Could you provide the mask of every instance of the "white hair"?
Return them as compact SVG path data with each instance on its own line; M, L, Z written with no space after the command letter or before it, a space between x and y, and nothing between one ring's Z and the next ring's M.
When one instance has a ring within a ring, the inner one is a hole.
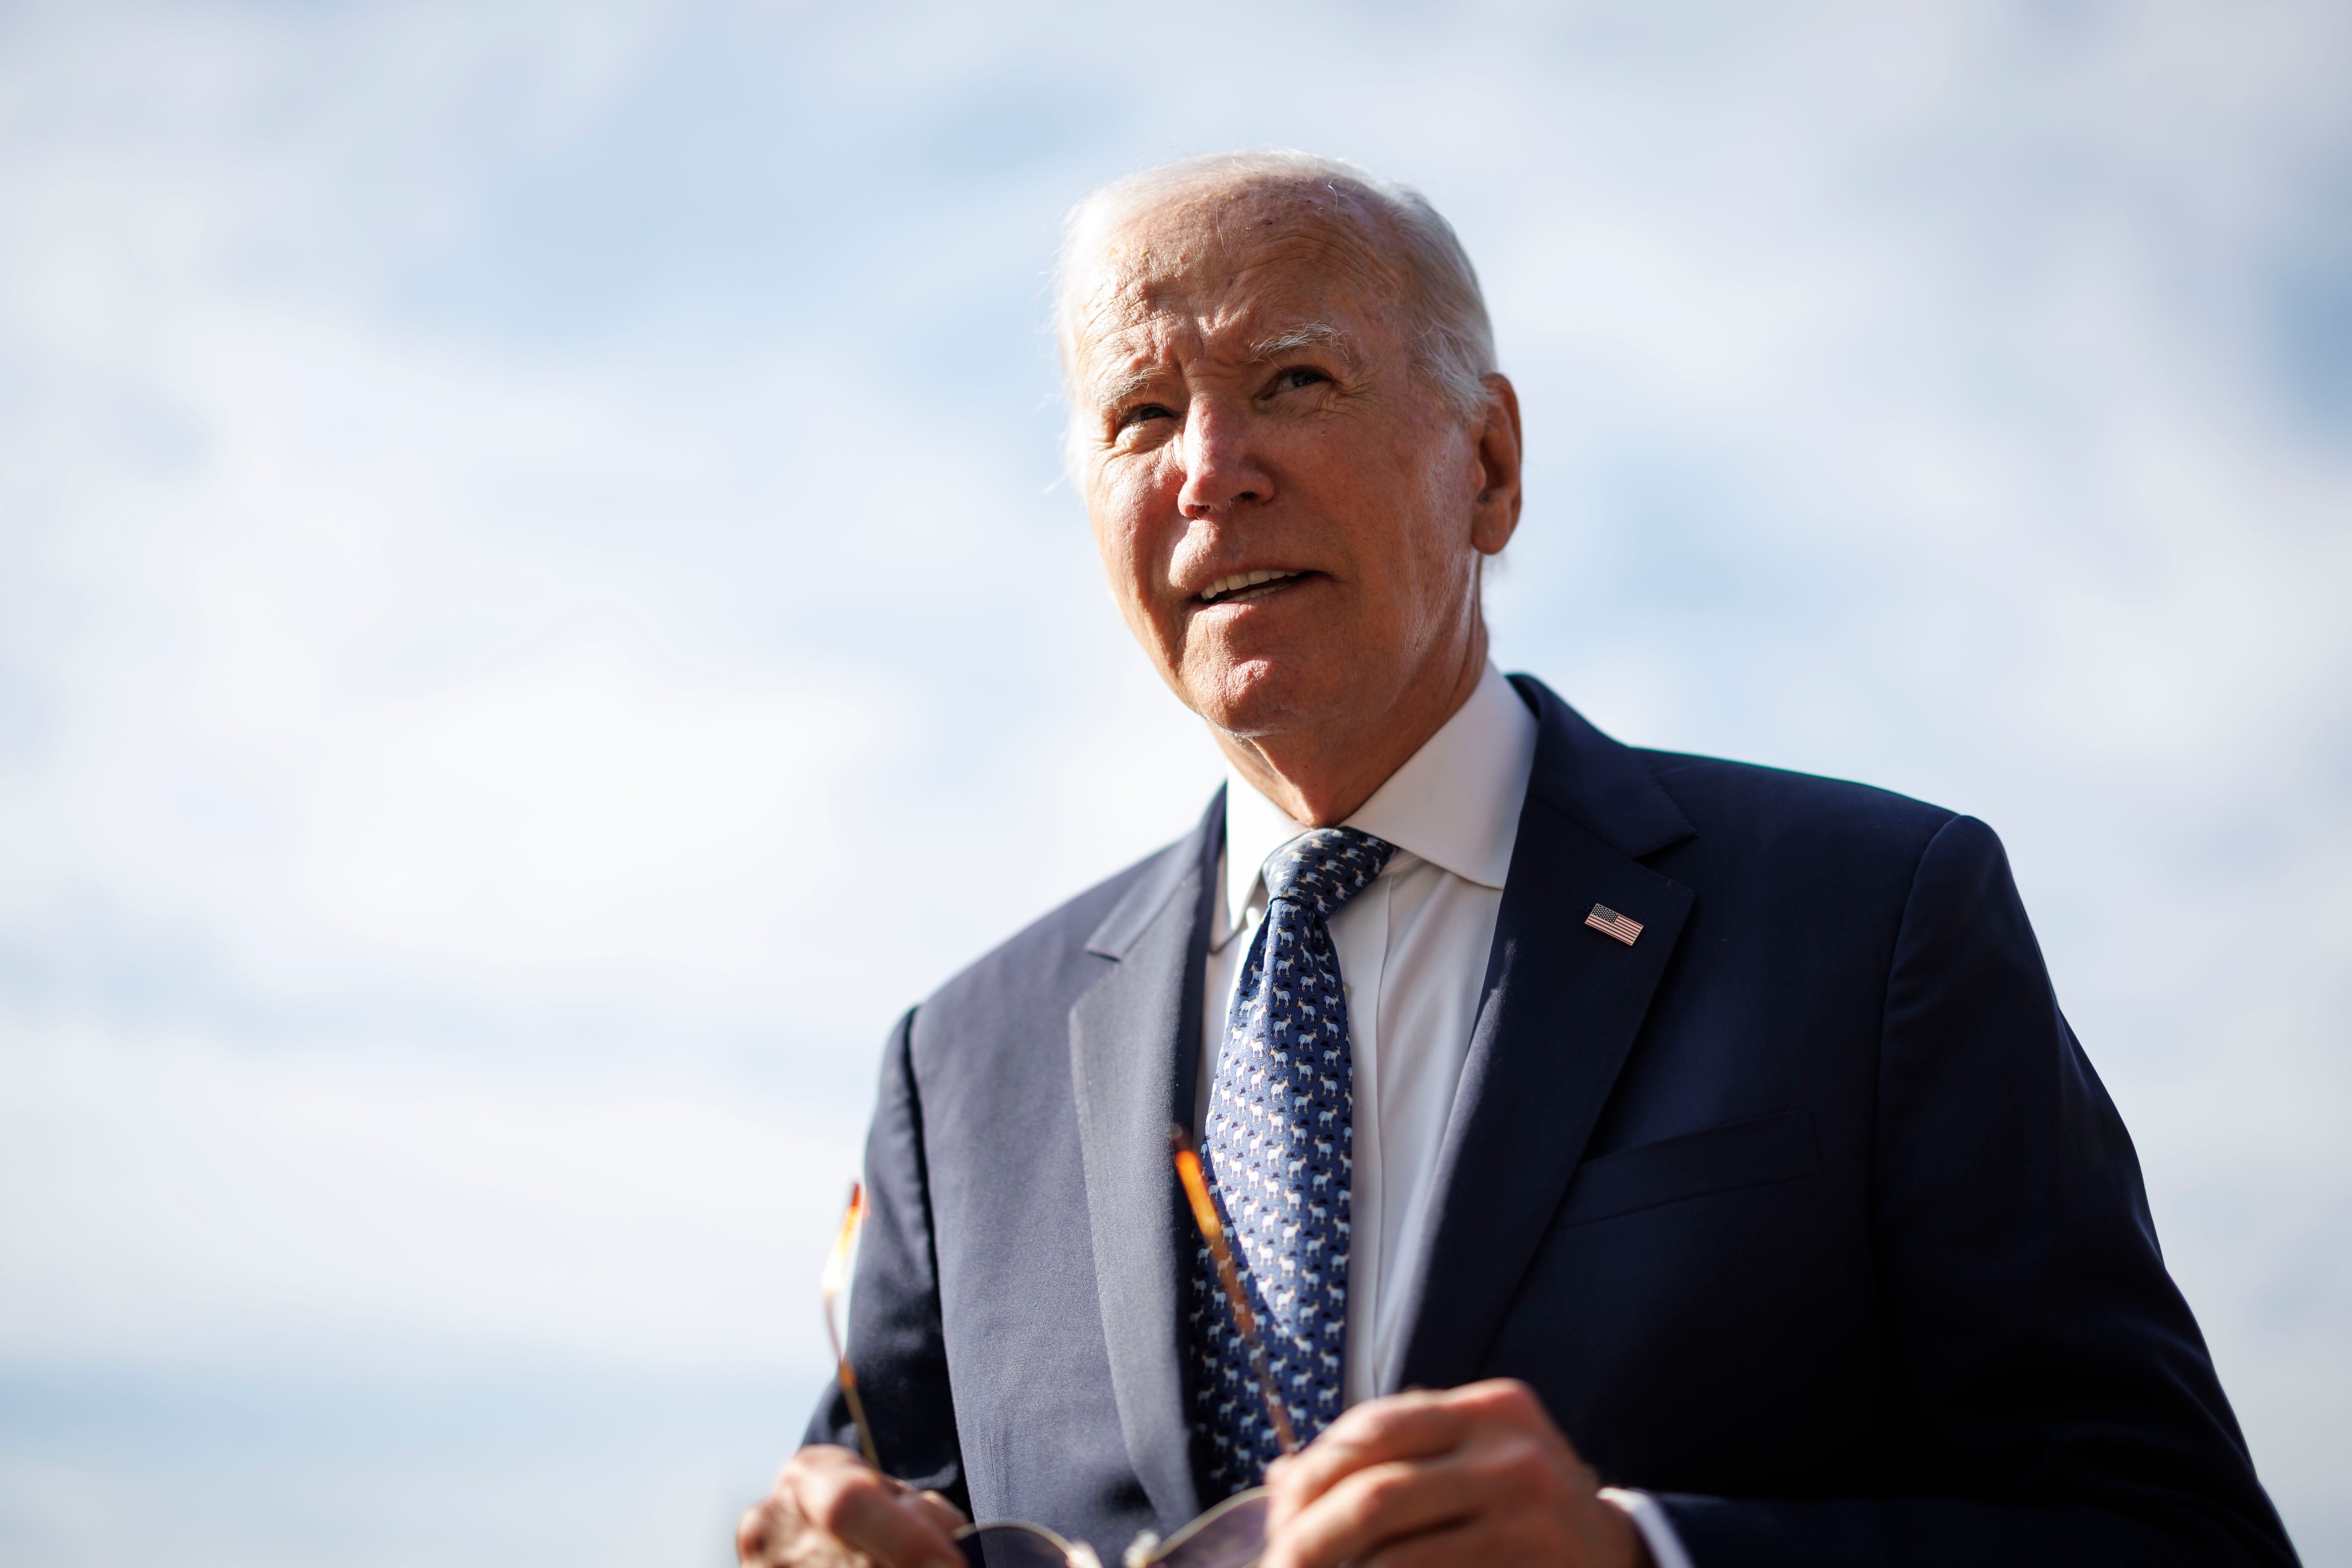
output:
M1210 154L1141 171L1102 186L1079 202L1067 215L1055 277L1055 313L1058 344L1066 380L1075 380L1078 315L1085 302L1076 297L1108 232L1154 200L1181 192L1224 186L1273 186L1330 192L1344 220L1359 229L1371 252L1399 266L1411 289L1409 328L1414 365L1448 409L1466 421L1477 419L1487 403L1485 377L1496 370L1492 330L1475 270L1451 226L1420 193L1400 183L1381 179L1358 165L1302 152L1284 150Z

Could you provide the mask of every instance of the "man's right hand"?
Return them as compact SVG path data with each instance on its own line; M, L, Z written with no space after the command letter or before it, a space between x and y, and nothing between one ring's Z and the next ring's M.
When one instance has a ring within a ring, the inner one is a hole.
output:
M937 1491L920 1491L871 1468L853 1451L826 1444L803 1447L784 1464L769 1496L741 1517L737 1534L739 1562L745 1568L965 1568L964 1557L950 1537L967 1521L952 1503Z

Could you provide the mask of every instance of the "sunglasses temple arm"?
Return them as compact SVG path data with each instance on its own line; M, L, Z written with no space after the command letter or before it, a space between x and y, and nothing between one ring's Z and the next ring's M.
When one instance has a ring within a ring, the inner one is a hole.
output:
M1224 1278L1225 1289L1234 1305L1255 1376L1282 1453L1286 1456L1297 1453L1299 1447L1286 1408L1277 1393L1255 1325L1244 1299L1230 1258L1226 1258L1220 1271Z
M1237 1268L1229 1250L1189 1138L1181 1126L1171 1126L1169 1139L1178 1174L1241 1335L1282 1454L1290 1455L1299 1451L1296 1436L1272 1375L1255 1321L1240 1281Z
M854 1423L863 1458L877 1471L882 1470L877 1450L857 1387L855 1372L845 1352L835 1322L833 1296L828 1291L824 1300L824 1314L827 1335L835 1357L838 1384Z

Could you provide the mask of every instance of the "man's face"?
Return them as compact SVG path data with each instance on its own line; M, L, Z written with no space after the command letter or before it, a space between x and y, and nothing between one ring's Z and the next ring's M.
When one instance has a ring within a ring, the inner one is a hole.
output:
M1227 733L1255 738L1378 716L1438 661L1461 659L1476 623L1480 498L1486 482L1477 428L1444 407L1411 364L1405 279L1348 226L1279 188L1191 192L1135 215L1108 237L1078 293L1081 316L1073 344L1076 463L1108 579L1129 627L1181 700ZM1490 552L1508 536L1484 519Z

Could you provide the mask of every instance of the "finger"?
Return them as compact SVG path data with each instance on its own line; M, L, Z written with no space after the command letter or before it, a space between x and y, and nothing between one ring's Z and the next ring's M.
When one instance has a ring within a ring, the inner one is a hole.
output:
M916 1491L873 1470L849 1451L819 1447L803 1450L786 1468L781 1485L806 1521L838 1542L874 1559L877 1568L922 1568L936 1563L944 1568L963 1568L962 1555L950 1538L957 1522L949 1522Z
M964 1558L951 1538L955 1525L942 1523L914 1497L902 1498L874 1490L856 1490L846 1495L827 1528L829 1533L853 1550L866 1554L880 1568L963 1568Z
M1265 1563L1268 1568L1332 1568L1393 1543L1474 1519L1496 1502L1494 1479L1479 1467L1444 1459L1380 1463L1349 1473L1282 1525L1271 1526Z
M1579 1479L1580 1490L1589 1495L1596 1490L1600 1481L1556 1424L1532 1387L1518 1379L1496 1378L1462 1386L1447 1392L1444 1397L1463 1420L1466 1442L1476 1440L1476 1435L1515 1431L1522 1440L1533 1440L1565 1473Z
M1495 1512L1382 1544L1352 1561L1349 1568L1453 1568L1461 1563L1545 1563L1559 1568L1655 1568L1637 1529L1622 1512L1603 1502L1597 1507L1603 1517L1574 1522L1543 1511Z
M1581 1553L1574 1542L1558 1536L1500 1527L1485 1520L1439 1529L1385 1545L1353 1562L1349 1568L1454 1568L1462 1563L1544 1563L1558 1568L1609 1568L1610 1560Z
M1273 1493L1268 1527L1276 1528L1347 1476L1372 1465L1430 1457L1448 1451L1463 1441L1465 1424L1447 1394L1411 1393L1370 1401L1349 1409L1301 1452L1279 1460L1269 1469L1267 1479Z
M1515 1555L1547 1561L1555 1558L1586 1511L1608 1507L1591 1495L1588 1472L1544 1418L1523 1422L1512 1412L1486 1409L1475 1422L1467 1421L1463 1443L1437 1458L1381 1463L1349 1474L1272 1532L1270 1562L1317 1565L1360 1559L1396 1542L1469 1521L1484 1528L1552 1542L1539 1549L1524 1541Z
M1351 1568L1448 1568L1463 1563L1491 1563L1548 1560L1496 1549L1502 1545L1494 1532L1472 1521L1433 1530L1403 1540L1388 1542L1355 1561Z
M804 1527L790 1509L772 1497L749 1510L740 1518L736 1535L738 1560L742 1568L772 1568L782 1563L795 1534Z
M1572 1447L1551 1420L1539 1397L1529 1385L1517 1379L1496 1378L1459 1386L1442 1396L1467 1421L1493 1420L1528 1431L1543 1433L1559 1447L1572 1452Z
M919 1508L950 1535L969 1522L965 1515L944 1495L935 1490L924 1490L915 1495L910 1504Z

